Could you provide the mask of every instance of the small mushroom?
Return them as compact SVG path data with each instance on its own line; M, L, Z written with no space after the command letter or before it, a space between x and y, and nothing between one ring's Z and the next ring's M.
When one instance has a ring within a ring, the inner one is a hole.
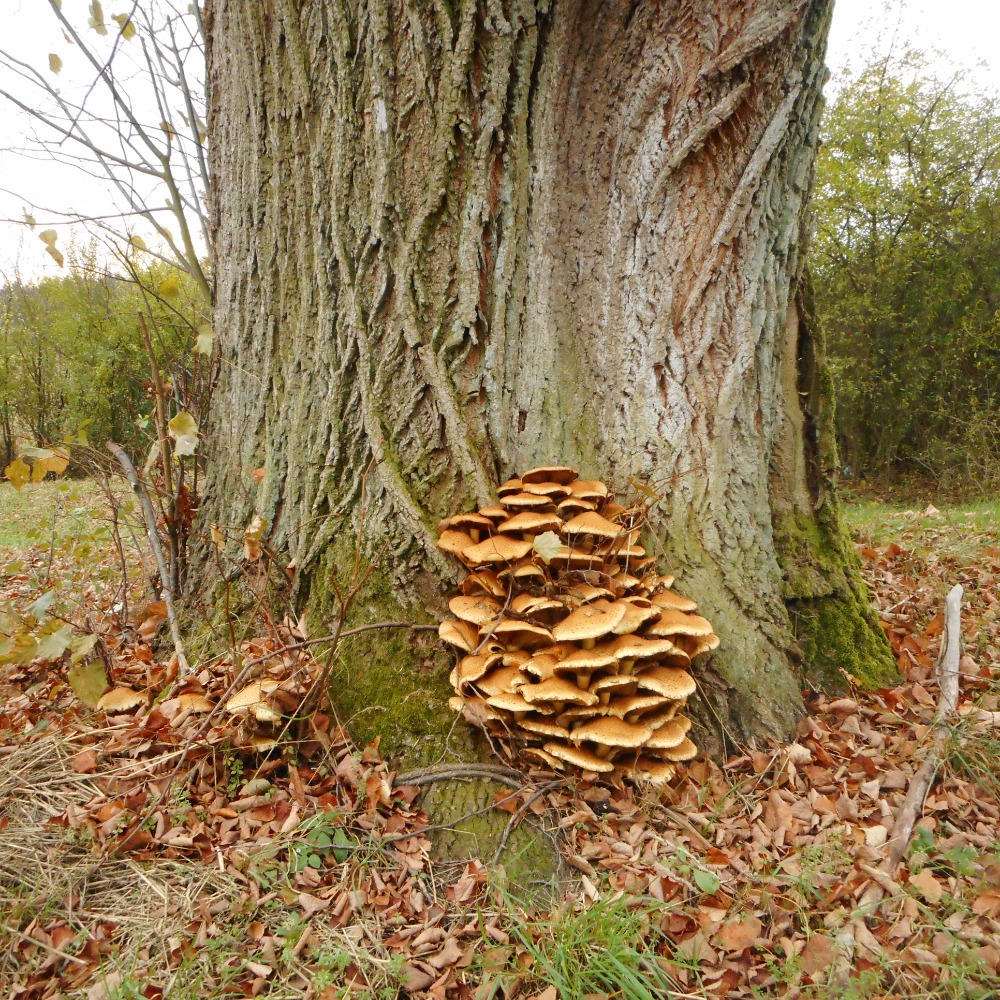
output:
M578 471L566 466L543 466L526 471L520 478L521 484L531 484L549 481L563 485L578 481Z
M96 708L107 713L122 712L128 711L140 705L146 705L146 696L127 687L116 687L105 693L99 700Z
M521 559L531 551L532 543L522 539L517 539L507 535L499 534L482 541L467 549L462 557L468 565L473 566L495 565L512 562Z
M579 642L583 648L593 648L596 639L609 634L625 615L625 605L617 603L613 604L603 599L598 599L577 609L564 620L553 628L552 633L556 640Z
M470 653L476 648L479 642L478 628L471 621L459 620L447 620L441 623L438 628L438 635L441 640Z
M586 771L605 773L615 770L613 763L584 748L556 742L544 743L544 750L548 753Z
M251 715L260 722L275 723L281 721L281 715L268 695L278 687L278 682L267 679L263 679L252 683L234 694L226 703L225 708L229 713L241 715Z
M491 597L474 595L454 597L449 603L449 608L457 618L475 625L479 625L496 620L502 609L501 605Z

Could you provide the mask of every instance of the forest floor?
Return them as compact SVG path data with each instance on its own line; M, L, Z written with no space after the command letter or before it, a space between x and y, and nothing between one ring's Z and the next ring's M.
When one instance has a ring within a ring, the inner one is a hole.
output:
M859 500L847 509L868 582L905 679L896 689L831 698L811 691L796 740L715 763L695 760L661 796L529 772L496 798L512 826L530 814L555 838L577 877L565 897L516 898L492 858L439 866L431 861L418 788L395 775L373 748L354 747L334 720L320 712L292 750L256 752L232 722L199 713L173 689L162 607L122 590L119 557L99 494L90 484L38 484L0 493L0 997L85 997L91 1000L252 996L386 999L405 996L478 1000L590 1000L664 997L981 998L1000 994L1000 708L1000 504L906 510ZM961 697L914 837L901 864L888 875L883 866L895 818L915 772L933 745L943 598L956 582L964 587ZM235 656L258 660L275 677L308 677L313 662L289 625L240 642ZM220 634L215 657L202 658L183 694L221 695L235 658ZM131 712L107 715L93 708L108 683L141 691L147 700ZM126 564L137 542L125 532Z

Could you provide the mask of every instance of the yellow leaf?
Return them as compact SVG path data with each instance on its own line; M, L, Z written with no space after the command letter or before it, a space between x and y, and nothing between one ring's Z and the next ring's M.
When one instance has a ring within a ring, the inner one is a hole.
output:
M90 7L90 16L88 20L88 25L96 31L100 36L106 36L108 32L104 17L102 6L98 0L92 0Z
M46 470L40 461L36 461L32 468L31 480L36 483L42 481L46 474Z
M261 540L267 528L267 522L256 514L243 534L243 548L247 560L253 562L260 558L261 552Z
M58 54L50 53L48 57L50 71L57 74L61 71L63 64L62 60Z
M175 441L175 453L179 456L194 455L198 444L198 427L197 423L192 415L182 411L170 420L167 426L169 434Z
M112 15L112 20L118 24L121 35L126 41L130 40L136 36L136 29L133 22L129 18L127 14L119 14L117 15Z
M35 217L26 211L23 214L25 221L28 225L30 229L34 230L36 223Z
M46 251L56 262L60 267L64 265L64 258L62 253L57 249L56 244L59 235L55 229L48 229L43 231L39 234L39 238L46 246Z
M649 487L639 481L634 477L629 477L629 482L635 489L655 502L663 498L658 494Z
M222 531L217 524L212 524L210 530L212 543L218 548L222 548L225 542L224 535Z
M210 355L213 349L215 336L211 327L206 325L200 328L198 331L193 351L200 354Z
M918 874L909 876L909 884L915 888L929 903L934 904L939 903L944 894L944 888L941 882L937 880L929 869L923 868Z
M555 556L559 554L562 549L562 544L560 538L555 532L547 531L536 536L533 542L533 549L547 566Z
M18 490L29 481L31 473L30 467L24 462L22 458L18 457L5 468L4 473L9 482Z
M48 456L40 458L35 462L35 472L41 467L43 471L42 476L47 472L51 472L57 475L62 474L68 466L69 462L69 454L65 449L57 448Z
M175 274L170 274L159 283L158 290L160 296L167 298L172 298L178 294L180 290L180 282L179 277Z
M143 238L137 234L130 237L130 242L135 249L146 250L146 244Z

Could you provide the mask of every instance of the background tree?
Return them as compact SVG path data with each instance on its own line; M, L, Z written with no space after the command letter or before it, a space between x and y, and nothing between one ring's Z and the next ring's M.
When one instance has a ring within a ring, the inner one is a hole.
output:
M994 95L966 91L961 73L941 80L918 51L875 58L857 74L841 81L825 122L815 202L816 230L811 257L818 313L835 360L841 454L855 472L890 479L912 472L986 489L1000 485L1000 106Z
M543 461L561 461L625 487L631 475L665 495L655 512L655 544L724 639L701 685L721 726L737 737L787 734L801 713L802 666L811 682L842 683L841 667L872 683L894 672L837 519L828 380L800 284L830 3L698 4L690 2L421 4L323 0L264 8L253 0L210 0L205 9L217 275L215 312L221 367L210 432L210 483L201 518L239 533L255 513L267 523L269 547L295 559L297 594L318 630L332 609L330 576L351 562L364 504L364 547L377 568L356 608L369 621L440 608L456 567L434 549L437 519L473 501L488 502L499 479ZM431 668L399 637L345 650L334 690L339 707L361 738L380 734L390 750L418 741L424 754L452 723L444 708L447 669ZM212 559L205 551L200 582L212 583Z
M109 438L121 443L134 454L145 455L155 439L150 420L150 358L136 323L139 312L147 316L157 366L174 374L177 401L202 396L208 363L192 353L190 317L199 313L202 292L193 278L179 279L175 269L133 249L122 270L131 277L109 275L100 261L97 245L68 247L67 275L28 282L11 279L0 290L0 417L6 466L16 455L18 438L31 444L94 441L99 447ZM156 299L144 292L149 288L159 290Z
M33 206L20 221L31 228L76 223L105 238L118 253L132 242L189 275L199 287L206 305L211 296L205 261L210 249L204 201L208 183L204 125L203 55L197 5L178 7L168 0L144 0L128 4L126 12L106 15L99 0L92 0L85 12L64 11L60 0L49 0L54 20L54 47L45 66L31 65L17 53L0 48L0 96L23 112L31 124L30 139L21 154L62 164L78 175L73 198L66 204L57 192L19 191L24 203ZM57 229L45 228L39 235L58 264L62 262ZM77 203L83 192L101 191L99 214ZM74 80L65 80L64 66L75 67ZM138 232L144 222L145 238Z

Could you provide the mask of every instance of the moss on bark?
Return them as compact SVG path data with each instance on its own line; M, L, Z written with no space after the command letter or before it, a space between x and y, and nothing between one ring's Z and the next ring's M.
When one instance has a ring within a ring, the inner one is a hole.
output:
M849 675L869 690L890 685L900 680L893 656L872 608L851 540L842 526L837 499L831 492L822 508L811 517L796 510L781 518L775 527L776 546L784 577L784 592L795 631L795 636L804 658L804 672L810 681L829 691L844 690Z

